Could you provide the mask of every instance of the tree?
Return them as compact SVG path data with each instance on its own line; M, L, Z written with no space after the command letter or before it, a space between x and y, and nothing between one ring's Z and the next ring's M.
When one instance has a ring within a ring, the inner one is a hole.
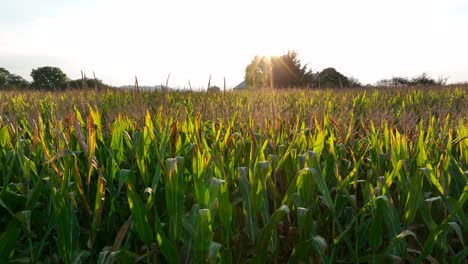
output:
M2 68L0 68L0 86L4 86L8 83L7 78L10 74L6 69Z
M24 79L20 76L13 74L12 74L7 70L3 68L0 68L0 88L24 88L28 87L29 83Z
M389 79L380 79L382 80L378 80L375 84L376 86L381 87L387 87L391 86L391 80Z
M407 79L409 78L403 77L393 77L391 80L392 87L393 86L407 86L411 84L411 82Z
M272 68L273 80L274 86L278 88L293 87L301 87L308 86L312 79L312 71L307 69L307 65L301 65L301 62L297 56L297 53L294 51L290 51L282 56L272 58Z
M60 68L47 66L46 67L42 67L32 70L31 75L33 79L32 85L34 88L41 89L53 90L58 89L64 89L67 83L68 77L63 73Z
M307 65L302 65L296 52L292 51L288 51L287 53L281 56L268 57L262 56L255 56L251 63L246 68L246 73L245 77L246 85L253 88L266 87L284 88L291 87L301 87L308 86L312 81L312 71L307 69Z
M19 75L11 74L8 79L8 84L17 88L26 88L29 86L29 82L24 79L20 76Z
M260 56L256 55L250 64L246 68L245 81L247 87L256 88L266 87L271 85L270 80L271 82L271 59L264 56Z
M390 87L403 87L407 86L412 85L412 82L406 77L395 77L395 76L390 79L385 79L379 80L376 84L377 86Z
M390 79L385 79L378 81L376 85L378 86L389 87L397 87L414 86L423 85L421 86L440 85L445 85L447 81L447 78L440 78L436 82L436 80L430 77L425 73L420 74L422 75L416 76L410 79L406 77L393 77Z
M66 86L72 89L76 88L78 89L82 89L88 87L97 87L98 89L102 89L109 88L109 85L105 84L102 80L98 79L84 79L86 80L80 79L74 79L76 80L71 80L67 81Z
M412 78L411 83L413 85L435 85L436 83L436 81L430 77L425 73L423 73L420 75Z
M358 87L362 87L363 86L362 84L357 78L353 77L348 77L349 85L349 87L354 88Z
M350 82L348 78L334 69L330 67L323 70L319 73L316 81L318 87L329 88L337 88L350 87Z
M302 65L295 51L288 51L287 54L277 57L272 57L272 70L273 80L274 86L278 88L295 87L301 87L308 86L312 79L312 74L311 70L307 70L307 65Z

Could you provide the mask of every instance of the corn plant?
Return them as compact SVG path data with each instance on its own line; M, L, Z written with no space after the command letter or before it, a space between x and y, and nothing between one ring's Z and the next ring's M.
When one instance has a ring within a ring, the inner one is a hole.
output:
M298 263L375 262L464 263L468 255L467 239L468 221L468 111L467 88L462 86L435 89L417 88L381 90L363 89L333 91L329 90L250 91L246 92L202 93L183 91L144 91L136 92L121 90L1 93L0 99L0 262L69 263L159 263Z

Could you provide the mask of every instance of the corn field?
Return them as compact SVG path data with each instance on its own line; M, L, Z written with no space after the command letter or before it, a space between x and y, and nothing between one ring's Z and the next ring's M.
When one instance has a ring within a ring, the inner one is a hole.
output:
M3 92L0 96L0 263L353 263L467 263L468 251L468 87L442 87L435 88L328 90L303 90L209 93L195 92L127 91Z

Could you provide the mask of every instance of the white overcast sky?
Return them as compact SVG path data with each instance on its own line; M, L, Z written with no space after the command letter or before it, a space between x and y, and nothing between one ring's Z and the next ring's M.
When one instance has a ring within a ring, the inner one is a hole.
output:
M302 1L204 0L194 1L186 0L156 1L134 0L130 1L110 0L0 0L0 66L27 79L32 69L47 65L60 67L70 78L79 78L81 69L91 77L94 70L98 78L113 85L131 84L137 75L140 85L154 85L165 83L167 75L171 73L169 85L182 88L191 81L192 87L205 87L211 73L212 83L222 87L224 75L230 88L243 80L245 67L252 59L255 54L280 55L289 50L297 51L302 62L308 64L312 70L317 71L327 67L334 67L347 76L354 76L364 83L374 83L380 79L395 76L414 76L424 72L435 78L448 77L450 82L468 81L468 0L412 0Z

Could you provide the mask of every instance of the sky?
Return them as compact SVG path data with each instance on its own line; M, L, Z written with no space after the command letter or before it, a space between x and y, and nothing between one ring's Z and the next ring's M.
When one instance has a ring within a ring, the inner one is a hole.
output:
M140 85L163 85L170 73L169 87L188 88L189 80L193 89L205 87L211 74L211 85L223 86L224 77L228 87L234 87L243 80L246 67L256 54L265 55L283 55L289 50L297 51L300 60L315 72L331 66L347 76L353 76L365 84L372 84L381 79L396 76L413 77L424 72L436 79L440 77L448 78L449 83L468 81L468 0L355 0L307 1L201 0L197 1L189 0L154 1L146 0L2 0L0 12L0 66L29 80L31 70L43 66L58 66L72 79L80 78L82 69L90 78L95 73L98 78L109 84L117 86L133 83L136 75Z

